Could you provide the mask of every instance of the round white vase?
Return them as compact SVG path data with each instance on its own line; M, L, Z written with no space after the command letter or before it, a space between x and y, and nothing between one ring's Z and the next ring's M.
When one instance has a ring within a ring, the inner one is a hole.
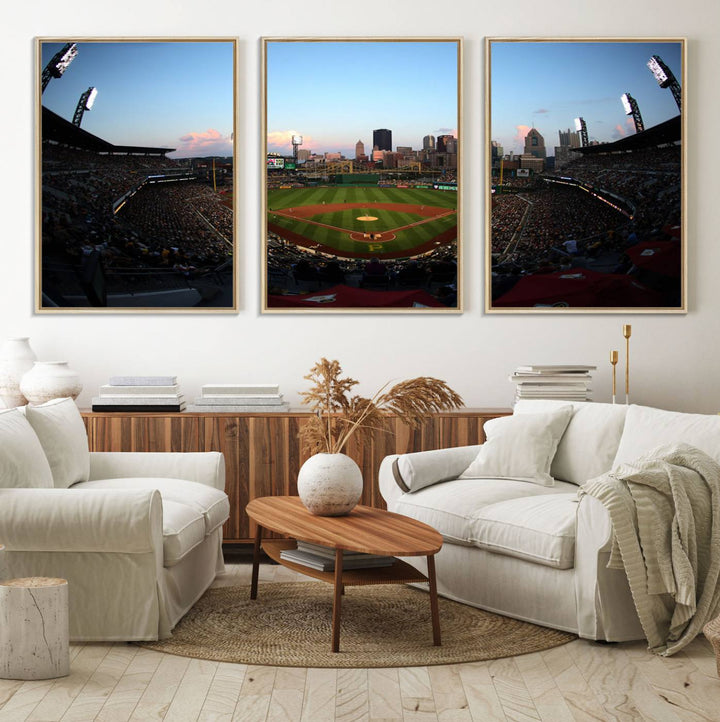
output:
M342 453L318 453L308 459L302 466L299 472L297 486L299 497L307 509L313 514L321 516L339 516L349 513L357 504L363 492L363 482L361 470L351 458Z
M73 399L77 398L83 387L80 381L79 375L68 367L68 362L52 361L39 361L21 378L20 389L31 405L38 405L53 399L69 397Z
M37 357L30 346L28 337L7 338L0 350L0 397L9 408L27 404L27 400L20 390L20 382L24 374L31 369Z

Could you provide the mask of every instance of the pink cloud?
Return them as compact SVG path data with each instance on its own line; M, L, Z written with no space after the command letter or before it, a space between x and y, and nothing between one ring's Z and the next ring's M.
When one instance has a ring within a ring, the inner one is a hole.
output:
M525 138L528 133L531 129L531 127L526 125L517 125L516 128L517 132L514 137L514 141L520 145L524 145Z
M203 132L190 132L178 138L180 142L175 155L182 156L223 155L227 156L232 155L232 140L231 136L226 136L215 129L209 129Z
M620 124L616 124L613 131L612 136L614 139L618 139L627 136L627 130Z
M282 130L280 131L269 131L267 135L267 146L268 152L289 153L292 151L292 144L291 140L293 135L302 135L303 139L303 143L301 147L304 149L311 149L313 141L312 137L307 135L301 134L294 130Z

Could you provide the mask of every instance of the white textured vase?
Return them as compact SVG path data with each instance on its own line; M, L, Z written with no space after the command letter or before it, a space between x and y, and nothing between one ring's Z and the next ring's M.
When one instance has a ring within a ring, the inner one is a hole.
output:
M80 381L79 375L68 367L68 362L54 361L39 361L21 378L20 389L31 405L38 405L53 399L66 397L77 398L83 387Z
M27 400L21 392L20 387L20 382L24 374L31 369L37 357L30 346L28 337L7 338L0 350L0 397L9 408L27 404Z
M344 454L318 453L307 460L299 470L297 488L300 499L307 509L313 514L321 516L339 516L349 513L357 504L362 494L363 482L361 470L353 460Z

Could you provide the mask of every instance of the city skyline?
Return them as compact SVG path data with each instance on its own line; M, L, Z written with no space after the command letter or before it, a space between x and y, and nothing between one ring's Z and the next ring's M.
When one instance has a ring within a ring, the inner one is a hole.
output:
M91 111L85 113L81 128L113 144L176 148L168 157L175 158L233 155L234 90L234 48L231 40L168 41L149 42L121 41L78 42L78 53L62 77L52 79L42 96L42 105L71 122L80 95L91 86L98 87L97 100ZM43 42L41 46L41 70L65 42Z
M623 93L629 92L638 101L646 129L678 115L678 108L669 89L661 89L646 64L652 55L660 55L682 85L682 47L680 42L653 42L631 41L586 42L494 41L491 45L491 83L490 87L491 139L503 146L504 153L522 153L526 133L533 127L543 136L550 156L559 144L558 131L573 130L575 117L583 117L587 124L590 141L611 142L635 133L631 117L625 115L620 98Z
M354 157L355 144L359 138L370 155L372 131L384 127L393 131L393 146L409 146L420 149L424 135L457 134L458 112L458 42L451 40L437 41L267 41L267 150L285 155L291 154L291 136L303 135L303 148L318 154L338 151L348 158Z

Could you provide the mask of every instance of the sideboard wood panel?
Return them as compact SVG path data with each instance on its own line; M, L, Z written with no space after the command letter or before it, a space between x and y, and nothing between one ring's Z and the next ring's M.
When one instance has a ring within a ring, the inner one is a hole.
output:
M88 432L89 447L93 451L149 451L154 452L219 451L224 454L226 466L226 488L231 504L230 517L223 530L226 543L248 543L253 540L254 526L244 512L250 499L270 495L297 495L296 483L298 471L309 455L300 448L298 433L309 414L302 411L283 413L248 414L218 413L85 412L83 416ZM378 472L381 461L386 455L482 443L484 439L483 426L486 420L511 413L509 409L464 409L432 415L417 429L410 429L396 418L387 418L387 431L377 431L364 443L352 438L345 452L360 465L365 483L361 503L378 508L385 508L378 486Z

